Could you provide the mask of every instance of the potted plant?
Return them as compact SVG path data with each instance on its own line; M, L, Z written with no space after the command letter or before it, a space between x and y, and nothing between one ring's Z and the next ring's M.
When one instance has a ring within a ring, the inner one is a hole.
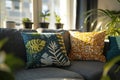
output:
M28 29L32 29L32 26L33 22L30 22L32 21L28 18L24 18L23 17L22 22L24 26L24 28Z
M91 21L90 31L91 31L106 30L107 36L105 37L110 36L116 36L120 35L120 11L111 10L107 10L106 8L106 10L102 9L91 9L93 10L89 10L85 15L86 15L84 22L85 26L89 21L89 18L94 15L97 15L97 18L93 19L92 23ZM98 25L99 23L99 27Z
M15 28L16 24L14 21L6 21L6 27L9 28Z
M61 19L60 16L55 13L56 23L55 22L56 28L57 29L63 29L63 25L65 25L61 23Z
M40 27L43 28L48 28L49 24L49 23L45 21L49 18L46 17L50 16L50 14L49 10L44 10L46 11L41 12L40 17L42 17L42 22L40 22Z

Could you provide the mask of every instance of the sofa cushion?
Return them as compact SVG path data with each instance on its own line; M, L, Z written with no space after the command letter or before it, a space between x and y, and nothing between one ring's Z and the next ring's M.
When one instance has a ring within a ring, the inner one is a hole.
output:
M57 29L58 30L48 29L38 28L37 31L39 33L61 33L63 37L64 42L66 50L67 50L67 54L71 53L70 52L70 46L71 48L70 41L70 36L69 31L65 30L61 30Z
M22 33L22 34L24 41L26 49L27 57L27 68L32 68L44 66L66 66L70 65L70 62L67 56L67 55L64 44L62 35L58 33Z
M72 60L94 60L101 61L105 62L105 56L103 54L104 43L105 35L105 31L93 32L84 32L74 31L70 31L71 48L70 55L69 53L69 58Z
M120 36L116 36L116 37L109 36L110 45L109 49L110 48L107 53L107 61L108 61L114 58L115 57L120 55Z
M43 80L41 79L46 80L52 78L75 78L84 80L82 76L80 74L70 71L57 68L48 67L46 68L39 68L26 70L22 70L18 72L15 73L15 80Z
M82 75L85 79L86 80L100 80L101 75L103 70L103 67L105 63L104 62L96 61L71 61L71 66L69 67L63 68L77 73L78 73Z

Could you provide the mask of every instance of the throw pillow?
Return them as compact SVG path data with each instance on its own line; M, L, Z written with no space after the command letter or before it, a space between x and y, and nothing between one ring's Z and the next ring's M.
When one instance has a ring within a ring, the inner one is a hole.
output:
M104 62L106 61L105 56L101 53L103 53L104 43L105 35L105 31L93 32L84 32L74 31L70 31L71 46L71 50L69 56L70 59L73 60L96 60Z
M39 33L61 33L63 37L64 42L67 53L68 55L70 52L70 45L69 32L68 30L61 30L57 29L57 30L52 29L48 29L38 28L37 31Z
M66 66L70 65L70 62L67 56L67 55L64 44L62 35L58 33L22 33L23 39L24 39L24 43L26 48L27 58L27 68L32 68L46 66Z
M108 52L107 53L107 61L108 61L114 58L115 57L120 55L120 36L112 37L114 36L109 36L109 39L108 37L110 44L110 48Z

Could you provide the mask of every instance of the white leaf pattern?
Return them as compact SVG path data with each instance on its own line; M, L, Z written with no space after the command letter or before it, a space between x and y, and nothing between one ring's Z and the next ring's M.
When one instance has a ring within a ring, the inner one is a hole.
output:
M49 51L53 56L52 55L53 63L56 64L58 66L65 66L70 64L70 61L65 59L64 55L65 56L67 57L65 54L61 53L61 52L56 43L57 42L53 42L51 41L48 47Z
M40 61L45 65L42 66L51 65L52 65L53 59L52 61L52 56L50 56L46 53L45 53L40 57L42 57Z
M52 36L50 35L44 35L48 38L50 38Z

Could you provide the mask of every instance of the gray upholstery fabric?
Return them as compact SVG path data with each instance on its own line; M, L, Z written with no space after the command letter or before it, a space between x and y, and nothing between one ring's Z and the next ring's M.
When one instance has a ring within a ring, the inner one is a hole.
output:
M120 70L116 71L118 67L119 69L120 66L117 64L115 65L109 70L108 75L110 76L111 80L120 80Z
M26 54L24 53L26 53L24 44L23 39L21 35L21 32L35 32L35 30L21 30L19 31L15 29L5 28L0 28L0 40L6 38L8 38L8 40L2 48L2 50L3 50L7 53L11 53L25 61L26 61Z
M101 78L101 72L102 74L103 67L105 63L96 61L73 61L72 60L71 65L70 67L66 67L65 69L75 72L79 73L80 74L84 77L85 77L86 80L99 80L100 76Z
M4 28L0 28L0 39L8 38L8 40L5 44L2 49L3 50L7 53L11 53L18 57L19 57L24 60L25 60L26 56L25 55L25 49L24 45L20 32L18 30L14 29L5 28L4 30Z
M84 80L82 76L80 74L70 71L57 68L47 67L45 68L38 68L34 69L22 70L16 73L15 74L15 80L39 80L51 78L75 78Z
M36 30L30 29L19 29L20 32L38 32Z

